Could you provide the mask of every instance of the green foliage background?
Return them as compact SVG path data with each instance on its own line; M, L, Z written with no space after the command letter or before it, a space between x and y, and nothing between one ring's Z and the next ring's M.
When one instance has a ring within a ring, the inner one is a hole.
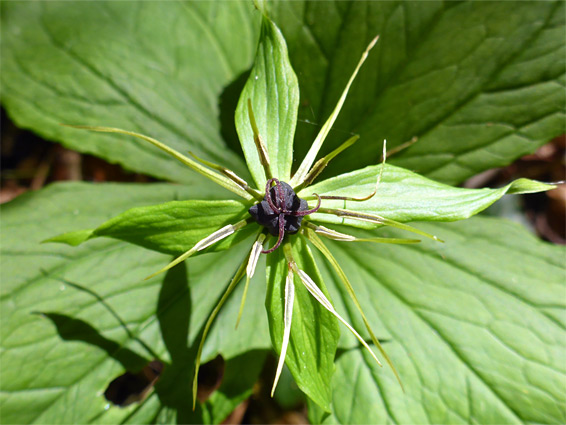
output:
M220 422L249 393L271 344L265 310L265 270L257 270L238 332L232 330L242 286L226 304L204 347L206 360L222 354L228 363L222 388L192 413L190 387L198 334L223 289L245 254L244 249L206 253L149 282L142 279L165 264L171 257L104 237L76 248L39 242L65 231L94 228L129 208L185 199L224 199L230 195L143 142L114 135L82 132L62 127L58 123L117 126L150 135L183 152L190 150L250 178L235 131L234 112L253 60L260 29L260 15L249 2L91 2L2 2L2 103L16 124L72 148L177 184L59 184L20 197L2 208L0 406L3 423L155 423ZM392 162L444 183L456 184L480 171L507 164L564 131L565 62L563 2L295 2L270 3L270 13L284 34L301 90L294 159L303 157L319 129L303 120L322 123L332 110L364 47L378 33L381 38L360 74L322 152L328 152L356 131L362 139L327 168L326 177L378 162L383 137L392 148L416 136L419 142L392 158ZM447 241L443 245L428 241L417 246L329 246L355 287L369 319L400 372L407 391L403 395L390 370L377 368L349 335L342 333L331 389L330 415L310 403L310 420L332 423L563 423L566 419L566 334L564 249L540 242L518 226L495 218L475 218L459 223L433 223L417 225ZM156 354L169 363L153 395L142 405L107 410L101 393L111 379L126 369L138 369ZM364 329L360 318L323 258L315 258L336 307L358 329Z

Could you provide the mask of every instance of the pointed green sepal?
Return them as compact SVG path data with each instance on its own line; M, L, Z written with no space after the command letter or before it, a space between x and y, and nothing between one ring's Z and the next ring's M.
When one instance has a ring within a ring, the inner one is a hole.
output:
M297 79L289 60L286 43L280 31L272 21L264 15L262 19L260 38L253 68L239 99L235 118L237 130L248 167L258 188L264 186L269 173L281 180L289 182L293 156L293 143L299 103L299 91ZM264 143L265 155L262 155L262 148L257 146ZM269 162L269 171L266 171L266 157Z
M86 230L81 230L64 233L44 240L40 243L63 243L72 246L78 246L92 237L95 229L84 229Z

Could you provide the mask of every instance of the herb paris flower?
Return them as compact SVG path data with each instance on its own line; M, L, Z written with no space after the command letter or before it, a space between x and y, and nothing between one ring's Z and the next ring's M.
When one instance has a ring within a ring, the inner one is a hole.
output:
M248 99L249 118L256 147L265 175L269 177L266 183L264 196L257 190L250 187L246 181L227 168L211 163L192 154L194 161L150 137L117 128L86 126L72 126L78 128L101 132L120 133L140 138L167 152L196 171L247 200L257 200L249 209L250 217L225 226L197 242L193 247L147 279L166 271L195 254L231 235L255 221L265 229L259 234L248 255L247 260L239 269L206 324L198 351L193 386L193 404L196 403L196 392L198 372L203 344L213 320L237 283L247 274L244 294L238 317L240 321L250 280L253 275L260 254L272 253L283 244L288 270L285 286L284 332L280 356L272 390L273 395L284 363L290 336L294 299L294 277L298 278L314 298L349 329L371 354L375 361L381 364L375 354L360 334L338 314L327 297L311 277L298 267L285 236L300 232L316 246L329 260L346 286L362 317L373 342L393 368L392 364L372 331L348 280L318 235L335 240L351 242L355 241L397 243L415 243L420 241L413 239L381 238L360 239L325 227L305 218L318 211L341 217L393 226L436 239L435 237L402 223L387 219L378 215L333 208L322 208L323 200L366 201L375 195L383 172L383 164L378 175L374 192L359 198L354 197L313 194L302 199L296 194L310 185L334 157L357 141L359 137L353 136L337 149L314 163L316 157L343 104L350 87L362 64L377 41L377 36L365 50L334 111L322 129L301 165L289 183L280 180L272 174L269 154L257 127L251 100ZM271 235L277 240L271 248L265 250L263 244ZM309 208L308 201L316 199L317 204ZM383 160L386 153L384 143Z
M189 250L176 248L172 251L185 252L149 278L168 270L188 258L236 235L251 230L256 232L256 237L244 261L236 272L225 292L206 322L197 355L193 387L193 404L196 400L197 377L204 341L216 316L238 283L246 278L237 324L241 317L250 282L262 253L280 259L284 290L275 294L283 304L280 315L271 319L283 321L282 332L271 331L275 346L280 344L280 356L271 393L275 390L287 353L288 347L293 344L293 311L297 317L296 299L300 301L300 290L304 288L321 307L347 327L378 363L377 357L365 340L336 310L330 301L321 278L308 270L303 259L298 257L295 247L308 241L324 256L345 288L362 318L372 342L389 364L394 367L374 334L346 275L321 238L350 242L415 243L419 240L375 237L363 239L325 227L322 223L333 223L370 228L386 225L414 232L438 241L434 236L399 221L387 218L374 203L384 173L395 172L393 167L386 169L384 163L335 178L350 182L349 187L356 187L356 192L322 190L326 181L316 185L316 191L310 187L330 161L358 140L358 136L353 136L335 150L316 161L319 152L343 105L350 87L362 64L377 41L377 37L368 45L329 118L323 126L296 172L291 177L292 148L269 132L270 105L260 103L253 89L244 88L238 110L241 117L245 110L247 120L244 132L249 131L251 135L248 142L245 135L240 134L244 152L257 189L229 169L192 155L192 159L145 135L115 128L81 126L77 127L100 132L119 133L140 138L166 152L197 172L244 199L244 214L233 213L234 221L218 220L223 226L191 240ZM265 50L281 56L284 63L288 60L283 38L273 23L263 17L262 40L270 49ZM250 81L254 84L265 84L259 90L281 101L280 93L271 93L272 86L284 87L293 85L287 81L269 80L270 74L277 74L278 69L253 69ZM106 228L73 235L75 243L97 236L107 236ZM439 216L434 207L427 206L428 220ZM296 105L290 104L279 110L279 115L293 110ZM290 133L289 139L292 144L293 131L283 127L282 132ZM302 372L295 368L292 372L298 381ZM266 112L257 122L254 111ZM288 69L288 80L295 75ZM254 77L256 72L262 76L257 81ZM450 219L459 219L458 215L453 213ZM264 62L257 58L258 68ZM386 157L384 144L382 159ZM178 227L178 234L186 230ZM308 245L304 251L310 256ZM122 234L112 237L124 238Z

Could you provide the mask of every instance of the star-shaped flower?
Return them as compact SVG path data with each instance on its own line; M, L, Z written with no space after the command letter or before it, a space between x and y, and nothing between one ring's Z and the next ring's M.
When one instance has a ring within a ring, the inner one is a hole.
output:
M369 344L335 309L315 265L307 241L318 249L335 271L338 280L342 282L363 320L371 341L391 367L400 383L400 377L370 326L346 274L323 242L324 238L346 242L368 242L410 244L420 240L377 237L361 238L323 226L328 223L372 229L386 225L413 232L438 241L435 236L388 217L380 210L387 210L387 205L378 203L382 177L390 172L392 182L396 178L416 193L425 193L415 197L412 219L437 220L444 214L444 220L457 220L477 212L478 208L467 210L452 195L453 189L430 181L403 170L385 166L386 148L383 142L382 163L327 180L311 186L332 159L355 143L359 137L354 135L336 149L316 161L320 150L342 107L354 78L379 38L373 39L363 54L332 113L320 131L297 170L291 176L294 131L298 105L298 87L295 75L289 63L285 42L278 29L267 17L263 17L262 30L255 65L241 96L236 115L238 130L246 160L256 188L227 168L197 157L190 158L147 136L118 128L83 126L74 127L101 132L119 133L143 139L174 157L195 171L242 198L244 202L224 201L203 201L192 205L193 227L188 229L176 224L176 219L183 220L185 211L177 212L178 204L131 210L93 230L74 232L50 239L75 245L96 236L110 236L167 252L178 252L188 240L193 241L188 250L148 278L168 270L188 258L208 248L229 241L224 248L236 243L238 235L257 234L245 260L236 272L205 325L197 356L193 388L193 407L196 402L197 377L204 340L216 316L238 283L245 277L245 286L237 321L240 321L249 285L261 253L274 258L268 261L268 281L271 286L271 301L282 308L274 308L270 315L272 339L280 355L272 390L273 394L285 361L289 345L294 343L296 351L301 349L302 342L293 338L293 316L296 297L305 302L304 293L298 290L301 285L320 306L344 325L368 351L376 362L381 363ZM292 353L291 371L302 389L323 406L301 377L298 354ZM338 335L335 322L323 332L331 351L336 349ZM514 193L549 189L540 185L523 182L513 188ZM486 206L513 187L509 186L498 191L484 192ZM227 217L234 220L210 232L210 227L217 223L226 222ZM206 204L206 213L199 214L198 207ZM256 120L255 111L261 111L261 119ZM462 193L472 193L461 188Z

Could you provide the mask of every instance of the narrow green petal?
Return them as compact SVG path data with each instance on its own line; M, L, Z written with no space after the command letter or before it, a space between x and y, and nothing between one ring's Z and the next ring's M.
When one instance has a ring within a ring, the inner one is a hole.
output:
M403 244L409 244L418 243L421 241L417 239L391 238L380 237L366 238L360 238L333 230L323 226L317 225L309 221L302 224L316 233L333 240L345 242L373 242L380 243Z
M71 125L61 124L64 126L79 129L83 129L97 132L114 133L129 135L146 141L164 151L177 159L181 162L200 174L208 178L219 185L243 198L247 200L253 200L254 198L230 179L212 171L203 166L157 140L145 135L117 128L97 126Z
M393 371L398 381L403 389L403 385L401 379L396 369L391 360L375 335L358 300L354 290L346 275L333 255L313 231L307 229L305 233L307 237L320 252L322 253L332 266L345 286L348 293L362 317L367 330L373 342L387 362Z
M335 108L330 116L321 129L303 161L295 174L290 181L290 186L295 187L303 183L324 141L335 121L344 103L350 88L362 65L368 56L369 52L375 45L379 37L378 35L370 43L363 53L361 58L347 84Z
M439 242L444 242L444 241L433 235L412 226L379 216L375 214L359 213L354 211L342 209L321 208L317 211L320 213L330 214L342 217L379 224L397 228L415 233L421 235Z

